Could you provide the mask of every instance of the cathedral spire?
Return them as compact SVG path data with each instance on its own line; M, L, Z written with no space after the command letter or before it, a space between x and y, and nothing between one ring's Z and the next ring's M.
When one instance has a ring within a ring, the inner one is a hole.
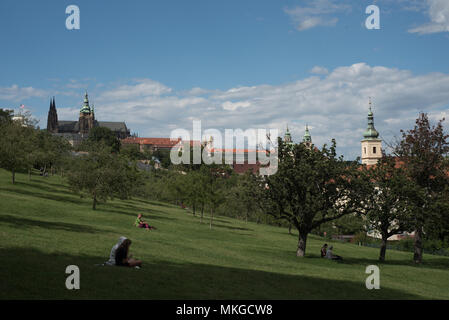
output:
M91 109L89 105L88 95L87 90L86 90L84 98L84 102L82 107L80 111L80 113L89 113L89 114L91 113Z
M55 101L55 97L53 95L53 97L50 101L50 106L48 114L47 123L47 131L51 132L52 133L57 133L58 131L58 119L57 114Z

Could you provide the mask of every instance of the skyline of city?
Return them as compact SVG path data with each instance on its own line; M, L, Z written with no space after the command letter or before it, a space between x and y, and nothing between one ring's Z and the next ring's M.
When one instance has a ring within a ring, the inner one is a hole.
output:
M3 1L0 5L0 36L7 45L0 53L3 62L0 80L0 107L17 109L22 103L38 119L41 128L45 128L50 98L55 96L59 119L76 120L82 103L83 94L86 89L100 119L111 121L125 121L132 131L143 137L167 137L176 128L190 129L194 120L201 120L204 128L226 129L278 128L281 136L288 125L294 141L300 142L307 122L315 144L320 146L335 137L339 153L351 160L360 155L360 141L366 126L368 98L372 98L376 129L384 141L391 141L400 134L399 130L412 128L419 111L428 112L433 121L449 115L449 65L446 54L449 48L449 3L440 0L418 1L319 1L272 1L182 2L178 1L156 2L133 1L125 6L115 3L78 1L74 3L67 1L32 3L24 1ZM66 7L72 4L80 6L80 30L66 30ZM380 30L367 30L365 8L373 3L380 8Z

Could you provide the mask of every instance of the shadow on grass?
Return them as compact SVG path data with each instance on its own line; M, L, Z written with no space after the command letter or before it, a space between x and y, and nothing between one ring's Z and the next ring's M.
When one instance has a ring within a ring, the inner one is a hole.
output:
M38 227L47 229L52 230L60 230L72 232L91 233L98 233L104 231L88 226L68 223L58 222L39 221L25 218L8 215L0 215L0 223L7 224L14 228L23 229L34 227Z
M12 193L20 194L29 196L34 197L63 202L69 202L75 204L82 205L83 203L79 200L75 198L68 196L64 196L53 194L48 194L37 192L29 191L29 190L6 188L0 187L0 190Z
M232 223L230 221L222 220L223 219L218 219L214 218L214 223L216 221L217 222L229 224ZM245 222L243 221L238 221L241 222Z
M449 270L449 259L435 258L432 257L430 260L426 260L426 255L423 256L423 260L421 264L417 264L412 261L413 253L410 253L410 259L404 260L398 260L396 259L388 260L388 256L385 261L381 262L377 259L355 258L350 257L339 262L340 263L350 265L368 265L372 264L381 265L385 265L406 266L418 268L427 268L434 269Z
M124 206L119 206L112 204L105 204L103 203L98 205L96 211L103 212L112 212L133 217L134 217L133 224L139 212L143 214L143 220L177 220L174 218L168 217L166 213L162 211L151 209L152 210L140 208L134 212L125 211L130 209ZM160 215L149 214L148 212L159 214ZM125 208L125 210L118 209L121 207Z
M251 229L242 227L230 226L218 224L215 224L215 219L212 224L212 228L220 228L232 230L249 231L254 231Z
M139 270L121 267L94 266L107 258L94 256L81 256L66 254L50 254L35 249L17 248L0 248L0 254L7 262L0 270L2 281L1 299L420 299L420 296L398 290L383 287L379 290L369 290L365 289L364 275L360 281L351 281L319 278L300 275L292 275L261 271L192 263L174 263L166 261L155 261L147 262L143 258L143 267ZM67 276L64 271L68 265L77 265L80 270L81 290L67 290L64 285Z
M27 188L32 187L30 188L34 188L52 193L60 193L64 194L71 191L69 187L65 185L59 184L55 185L51 183L50 185L48 181L36 180L30 180L32 181L22 182L20 181L15 183L18 186L23 186Z

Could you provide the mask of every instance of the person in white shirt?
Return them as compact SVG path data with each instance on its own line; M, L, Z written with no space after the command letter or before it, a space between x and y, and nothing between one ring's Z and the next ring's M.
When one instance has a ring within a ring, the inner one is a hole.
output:
M326 256L324 256L328 259L337 260L342 260L342 257L337 255L334 255L332 251L333 250L333 246L329 246L329 247L326 252Z

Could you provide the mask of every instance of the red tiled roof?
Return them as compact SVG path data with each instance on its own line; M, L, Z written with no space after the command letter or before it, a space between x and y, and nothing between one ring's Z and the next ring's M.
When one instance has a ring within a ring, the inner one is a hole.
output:
M247 149L229 149L215 148L211 148L210 151L215 153L216 152L220 152L224 153L231 152L235 154L236 153L248 153L257 152L261 153L261 152L265 153L266 152L265 150Z
M133 137L129 137L127 138L122 140L122 143L127 144L128 144L151 145L160 148L171 148L175 146L180 142L182 141L181 138L174 139L168 138L145 138ZM199 145L200 145L200 142L198 141L193 140L189 140L190 146Z
M144 138L130 137L125 139L124 140L123 138L122 143L138 144L151 145L175 145L181 140L180 138L176 139L164 138Z
M240 164L238 163L234 163L232 166L234 171L238 174L243 174L250 170L255 174L257 174L259 169L260 169L261 165L260 163L253 164L245 163Z

